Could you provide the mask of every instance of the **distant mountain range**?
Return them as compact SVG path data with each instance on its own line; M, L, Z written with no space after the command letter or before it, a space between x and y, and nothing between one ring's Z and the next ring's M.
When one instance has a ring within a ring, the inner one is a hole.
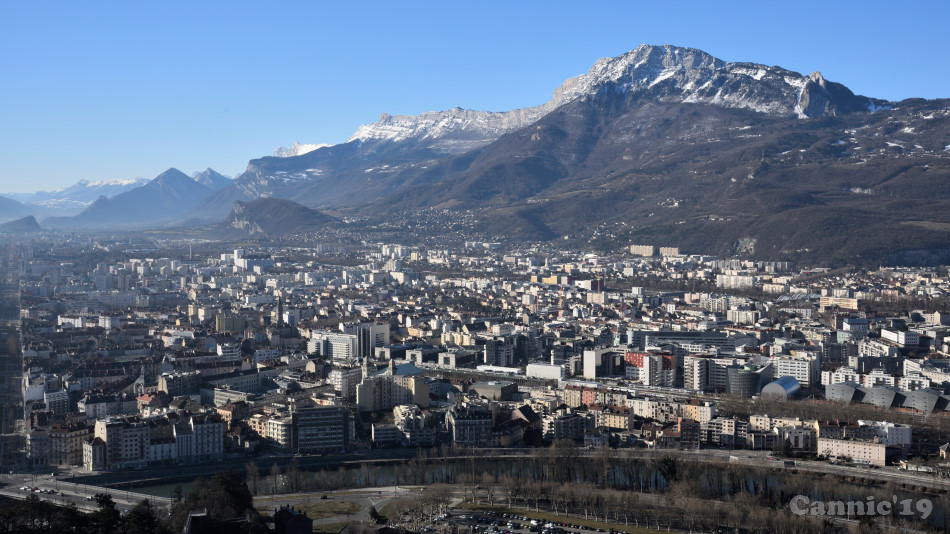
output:
M229 186L230 180L210 169L189 177L177 169L171 168L143 185L126 191L109 198L101 196L78 215L70 217L53 217L43 220L43 226L50 228L140 228L160 224L167 224L178 220L216 190Z
M950 101L913 99L895 103L859 95L817 73L804 75L775 66L725 62L696 49L643 45L619 57L600 60L585 74L569 79L543 105L501 113L455 109L412 116L382 115L377 123L361 126L347 142L331 146L298 144L249 162L246 171L232 181L198 182L178 173L94 203L72 221L50 221L51 225L167 224L187 220L216 224L226 218L232 221L214 228L235 230L250 209L256 213L289 208L275 203L245 204L260 199L285 199L312 209L326 209L371 218L417 208L472 210L482 230L503 237L530 240L566 239L577 244L619 248L632 243L681 246L686 251L812 262L878 262L950 256L950 141ZM243 226L272 234L257 215ZM298 222L313 216L316 225L330 223L294 207Z
M149 181L143 177L125 180L104 180L94 181L82 180L69 187L50 191L40 191L35 193L10 195L14 199L22 203L35 205L54 210L80 210L93 202L101 196L110 197L123 192L145 184Z
M18 216L29 213L43 219L51 218L54 224L62 218L76 216L96 202L105 199L110 199L116 196L147 185L154 180L144 178L136 178L125 180L108 180L94 181L82 180L69 187L55 190L24 194L8 194L8 198L0 197L0 222L10 220ZM200 191L204 195L229 186L233 181L210 168L192 175L191 180L204 186L211 191ZM19 205L5 203L6 200L15 200Z

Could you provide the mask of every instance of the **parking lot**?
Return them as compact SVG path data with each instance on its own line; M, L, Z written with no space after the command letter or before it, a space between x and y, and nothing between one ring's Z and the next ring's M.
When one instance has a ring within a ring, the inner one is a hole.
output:
M563 521L550 521L535 519L515 513L505 513L493 511L472 511L461 509L453 509L448 513L438 517L429 525L423 528L423 532L433 532L445 529L484 534L587 534L594 533L629 534L636 530L632 526L629 532L621 530L606 528L598 528L572 522L570 517L565 517Z

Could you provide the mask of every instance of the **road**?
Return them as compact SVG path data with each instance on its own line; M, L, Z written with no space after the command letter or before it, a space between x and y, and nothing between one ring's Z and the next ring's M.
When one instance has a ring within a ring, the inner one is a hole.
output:
M0 474L0 482L3 486L0 490L0 495L18 499L24 500L30 495L35 495L39 498L60 505L67 505L74 502L81 510L91 511L98 508L94 500L86 500L100 493L110 494L118 510L130 509L142 501L148 499L155 507L168 509L171 504L171 499L166 497L157 497L120 489L91 486L64 481L48 474L38 475L15 473L13 474ZM25 486L40 489L52 490L54 494L20 490Z
M835 465L822 461L795 459L795 467L783 468L783 459L774 456L773 452L767 451L732 450L714 449L702 449L698 451L680 451L677 453L701 461L707 461L728 462L730 457L734 456L738 458L737 465L751 465L759 467L765 467L791 469L802 471L872 479L900 483L904 483L933 488L950 489L950 479L938 478L928 474L907 472L892 466L878 468L860 467L851 467L840 465ZM656 454L663 454L668 451L659 450Z

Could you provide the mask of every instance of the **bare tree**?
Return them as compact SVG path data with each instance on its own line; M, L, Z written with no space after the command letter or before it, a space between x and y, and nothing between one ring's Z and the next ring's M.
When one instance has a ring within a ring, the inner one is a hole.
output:
M495 479L493 475L488 472L483 472L480 478L480 483L485 493L490 505L494 505L495 485Z
M260 477L259 469L256 463L252 461L246 464L247 483L252 494L256 495L259 493Z
M269 479L271 484L272 494L276 494L279 493L279 480L281 476L281 470L277 463L275 462L270 469L269 474Z
M290 492L295 493L302 490L303 475L300 469L298 457L293 456L287 471L287 478L290 489Z

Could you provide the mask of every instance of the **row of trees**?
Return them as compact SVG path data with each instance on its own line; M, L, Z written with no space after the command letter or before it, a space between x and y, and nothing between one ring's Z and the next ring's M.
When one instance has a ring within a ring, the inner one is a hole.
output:
M112 498L107 494L96 494L95 499L97 510L91 513L85 513L79 510L75 504L63 507L40 499L32 493L28 498L22 501L5 501L0 507L0 532L33 533L123 534L164 534L172 532L159 519L159 511L147 500L141 502L123 515L117 508Z
M246 483L250 491L254 495L276 494L331 490L354 487L376 486L379 476L379 466L362 465L358 470L348 470L341 466L334 470L323 469L313 472L304 471L300 468L298 460L295 456L284 470L275 462L264 476L255 462L250 462L245 465L246 477Z

